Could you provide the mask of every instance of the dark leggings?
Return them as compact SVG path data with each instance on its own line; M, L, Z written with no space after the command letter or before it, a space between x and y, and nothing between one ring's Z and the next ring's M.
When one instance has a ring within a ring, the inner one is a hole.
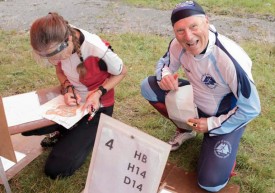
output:
M35 135L48 133L57 130L61 132L62 136L52 149L49 155L45 165L45 173L53 179L57 177L64 177L72 175L84 162L89 154L93 148L96 136L100 115L101 112L107 115L112 116L113 110L113 106L109 107L102 107L91 121L87 121L89 115L87 115L80 120L73 128L69 130L64 128L60 126L52 126L48 128L43 128L38 131L34 132L25 133L22 135L28 135L35 134Z
M216 136L209 136L209 133L204 134L203 142L202 143L200 156L198 164L198 182L201 187L209 191L214 192L218 191L226 185L228 180L235 161L236 161L236 157L240 140L244 131L245 127L243 127L228 134Z

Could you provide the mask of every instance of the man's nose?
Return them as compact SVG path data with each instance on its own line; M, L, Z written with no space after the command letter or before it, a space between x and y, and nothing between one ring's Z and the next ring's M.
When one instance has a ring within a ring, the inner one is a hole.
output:
M186 41L188 41L192 40L193 34L191 30L187 29L185 31L185 36L184 36Z

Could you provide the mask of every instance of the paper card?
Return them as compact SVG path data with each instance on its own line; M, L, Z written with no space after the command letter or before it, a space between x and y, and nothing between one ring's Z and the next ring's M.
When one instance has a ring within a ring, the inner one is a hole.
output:
M170 191L165 189L163 189L158 193L174 193Z
M101 116L91 162L85 188L84 193L120 193L124 192L131 193L156 193L158 189L163 172L170 152L171 146L168 144L145 133L137 129L122 123L102 113Z
M2 162L4 169L4 171L6 171L16 164L16 163L9 160L1 156L0 157L0 158ZM16 151L15 150L15 154L17 162L21 161L21 160L27 155Z
M178 87L180 88L176 91L171 91L166 95L165 102L167 109L169 117L178 127L192 130L192 129L187 123L188 119L193 118L198 118L198 113L196 104L194 104L193 95L193 89L191 85L185 85L187 86Z
M3 97L3 105L4 107L7 120L8 127L19 125L25 123L42 119L41 114L40 116L39 110L40 104L38 96L35 92L30 92L28 93L20 94L7 97Z
M58 95L58 96L40 106L40 114L45 118L53 121L63 126L68 129L70 128L76 123L83 117L89 112L86 109L83 113L81 110L83 103L77 106L69 106L65 104L63 95Z

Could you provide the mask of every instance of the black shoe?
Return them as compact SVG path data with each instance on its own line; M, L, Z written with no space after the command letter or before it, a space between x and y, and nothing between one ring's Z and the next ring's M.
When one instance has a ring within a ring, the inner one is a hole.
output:
M40 144L41 146L45 148L48 147L53 147L58 141L61 135L60 134L57 130L56 132L52 133L48 136L43 139Z
M54 125L42 127L42 128L29 131L23 132L22 133L23 136L31 136L36 135L40 136L41 135L45 135L53 133L56 131L60 131L58 130L62 127L60 125L56 124L54 124Z

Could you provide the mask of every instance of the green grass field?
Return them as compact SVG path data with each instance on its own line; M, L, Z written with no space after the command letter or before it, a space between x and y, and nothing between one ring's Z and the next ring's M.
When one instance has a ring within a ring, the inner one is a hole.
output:
M249 17L252 15L262 18L275 15L275 5L274 0L264 0L262 1L256 0L204 0L196 0L204 9L208 13L220 15L230 15L240 17ZM178 3L183 1L175 0L168 0L170 1L162 0L121 0L125 3L139 7L148 7L165 10L170 10L175 7Z
M260 95L262 110L261 115L249 124L241 141L239 152L237 158L237 163L236 170L238 175L232 178L230 182L241 186L241 193L275 193L274 178L275 180L275 147L274 143L275 139L275 102L274 98L275 88L274 84L275 80L275 46L267 43L249 42L242 42L240 43L247 52L253 61L253 76ZM114 114L115 118L125 123L138 128L153 136L162 140L167 141L174 132L174 126L168 121L161 116L141 97L139 84L142 80L149 75L153 74L156 61L163 55L170 40L166 37L162 37L148 34L134 34L98 34L102 37L110 42L118 55L122 58L128 70L128 75L116 89L116 102ZM1 55L0 66L0 92L1 96L7 96L35 90L58 84L53 67L48 67L36 64L32 57L28 34L1 30L0 33L0 51ZM46 177L43 172L43 166L49 151L45 151L42 155L37 158L10 181L10 185L13 192L18 193L78 193L84 188L89 165L90 157L86 160L86 162L73 176L63 179L52 180ZM169 157L169 161L187 170L194 171L196 167L199 150L202 139L202 134L187 142L176 152L171 153ZM0 193L4 192L4 187L0 185ZM167 1L157 1L163 3Z

